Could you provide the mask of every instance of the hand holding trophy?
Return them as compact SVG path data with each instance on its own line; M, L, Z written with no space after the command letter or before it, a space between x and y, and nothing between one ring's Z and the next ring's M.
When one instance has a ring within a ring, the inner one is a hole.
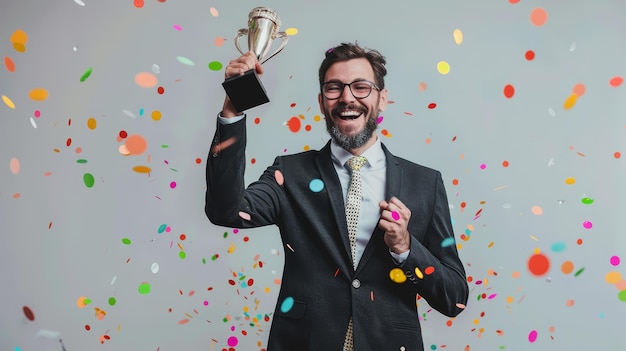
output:
M235 36L235 45L237 49L241 54L245 54L239 44L239 38L247 34L248 40L248 50L254 54L261 64L265 62L280 52L286 46L288 39L286 32L277 32L280 25L280 20L277 14L271 9L264 7L256 7L250 11L248 18L248 28L243 29L239 29ZM228 77L222 84L227 95L235 108L240 112L260 105L269 102L269 99L262 83L254 68L252 68L241 75ZM278 38L283 39L280 45L270 56L269 54L273 41Z

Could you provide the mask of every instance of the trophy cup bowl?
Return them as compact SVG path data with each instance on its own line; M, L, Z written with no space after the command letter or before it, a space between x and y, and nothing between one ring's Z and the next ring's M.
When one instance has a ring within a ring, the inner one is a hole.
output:
M248 19L248 28L243 28L238 30L235 36L235 45L237 49L242 55L246 53L240 48L239 39L244 35L248 37L248 51L253 52L261 64L278 54L286 45L289 38L285 32L279 32L280 22L279 16L272 10L266 7L256 7L249 12ZM260 105L269 102L269 98L261 81L254 68L238 76L233 76L226 79L222 84L229 98L236 109L240 112ZM273 53L269 54L275 39L281 39L282 41L278 47Z

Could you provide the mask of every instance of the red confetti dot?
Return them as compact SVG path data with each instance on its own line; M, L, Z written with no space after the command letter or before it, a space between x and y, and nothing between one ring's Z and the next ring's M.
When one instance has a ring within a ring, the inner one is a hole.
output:
M306 131L311 131L312 127L310 125L306 125L305 128Z
M617 159L619 159L621 157L621 153L619 152L615 152L614 154L614 158Z
M254 280L251 278L247 281L247 285L250 286L252 286L254 284Z
M465 203L467 202L461 202L460 205L461 208L465 208L467 204Z
M72 141L71 137L70 139L69 137L66 141L66 146L70 147L69 146L71 145Z
M27 306L23 306L23 312L27 319L31 321L34 321L35 317L34 314L31 309Z
M618 76L611 78L611 80L609 81L609 85L613 87L617 87L621 85L623 82L623 78L619 76Z
M236 284L234 280L228 280L228 282L229 284L234 286Z
M387 135L388 133L389 132L385 129L381 130L381 132L382 135Z
M251 159L251 164L255 164L256 163L256 159L254 158Z
M195 162L196 164L200 164L202 161L202 159L200 158L196 158Z
M181 241L184 241L186 239L186 235L184 234L180 234L179 238L180 238Z
M123 130L119 132L119 137L123 139L125 139L128 135L126 131Z
M530 61L534 59L535 57L535 52L531 50L527 50L525 54L525 58Z
M583 243L583 241L580 237L577 241L578 246L579 245L582 245Z
M164 92L164 88L161 86L159 86L157 90L157 91L159 94L163 94Z
M296 133L300 130L301 126L301 122L299 118L294 116L292 117L291 117L287 123L287 125L289 128L291 132Z
M249 241L249 237L245 236L247 237L244 237L243 240L244 242L248 242Z
M541 276L545 275L548 271L550 267L550 261L547 256L541 253L537 253L539 254L534 254L529 258L528 263L528 268L531 273L536 276Z
M91 329L90 325L86 324L88 325L85 325L85 329L88 331L92 330Z
M502 162L502 166L504 167L508 167L509 166L509 162L505 160L505 161Z
M436 108L437 104L436 106L436 103L430 103L428 106L429 109L433 109Z
M457 179L453 179L452 182L453 185L458 185L459 184L459 180Z
M134 0L134 6L138 8L142 8L144 5L144 0Z
M296 106L296 103L292 103L291 102L290 107L292 107L292 108Z
M504 88L503 92L505 97L509 98L513 97L515 91L513 86L509 84L507 84Z
M257 117L254 119L254 123L257 124L261 123L260 122L260 118L258 117Z
M425 268L424 272L427 276L428 275L432 274L435 270L436 269L432 266L429 266Z

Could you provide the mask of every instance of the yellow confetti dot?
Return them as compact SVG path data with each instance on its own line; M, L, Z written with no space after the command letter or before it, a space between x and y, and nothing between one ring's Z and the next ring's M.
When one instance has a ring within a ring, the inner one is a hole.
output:
M303 148L304 151L306 151L310 150L310 146L309 145L305 145Z
M510 304L514 302L514 298L512 296L508 296L506 299L506 301L509 305Z
M564 109L568 109L572 108L575 104L578 98L578 95L574 94L572 94L566 98L563 105Z
M14 50L18 52L22 53L26 51L26 46L24 44L16 42L14 42L13 45Z
M289 28L285 30L285 33L290 36L297 35L298 31L298 29L296 28Z
M37 101L43 101L47 99L48 97L48 92L46 89L42 88L34 88L36 89L32 89L29 93L29 96L32 100Z
M162 117L162 113L158 110L154 110L151 114L151 116L152 120L157 121L159 121Z
M569 177L565 179L565 184L570 185L572 185L576 183L576 179L572 177Z
M92 130L96 129L97 125L97 122L95 118L92 117L88 119L87 123L87 127L91 130Z
M149 173L151 172L151 168L146 166L135 166L134 168L133 166L133 171L137 172L138 173Z
M8 97L4 95L2 97L3 102L10 108L13 109L15 109L15 105L12 100Z
M610 284L615 284L621 281L622 279L620 272L616 271L611 271L606 274L605 277L606 282Z
M318 115L315 115L313 118L315 122L319 122L321 119L322 118Z
M405 282L407 278L403 271L399 268L394 268L389 272L390 279L396 283L403 283Z
M459 29L455 29L453 33L454 40L457 45L460 45L463 41L463 34L461 30Z
M450 70L450 66L448 62L444 61L440 61L437 65L437 69L439 73L444 75L448 74Z
M415 273L416 275L419 279L423 279L424 276L420 269L417 266L415 269Z

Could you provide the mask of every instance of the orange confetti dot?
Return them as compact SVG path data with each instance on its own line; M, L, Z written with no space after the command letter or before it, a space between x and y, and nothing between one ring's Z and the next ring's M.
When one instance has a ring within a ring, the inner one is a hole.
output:
M138 8L142 8L144 5L144 0L134 0L134 6Z
M550 267L550 262L549 258L545 255L541 253L536 253L531 256L528 261L528 268L531 274L537 276L541 276L545 275L548 271Z
M508 167L509 166L509 162L505 160L505 161L502 162L502 166L504 167Z
M563 107L565 109L569 109L573 107L576 103L578 96L579 95L573 94L569 95L564 102Z
M8 56L7 55L4 59L4 63L6 68L9 72L14 72L15 70L15 64L13 60Z
M615 152L614 155L613 155L615 159L619 159L621 157L621 153L619 152Z
M547 20L548 15L546 10L540 7L537 7L531 11L530 18L531 23L536 26L540 26L544 25Z
M223 46L225 42L225 38L221 37L216 37L214 41L214 45L219 47Z
M566 274L570 274L574 269L574 265L573 262L569 261L566 261L562 263L561 268L562 273Z
M138 134L134 134L127 137L125 145L129 153L133 155L139 155L145 152L147 148L147 142L144 137Z
M459 180L457 179L453 179L452 182L453 185L458 185L459 184Z
M532 206L531 208L531 212L535 215L542 215L543 213L543 209L539 206Z
M135 75L135 83L141 87L144 88L151 88L155 86L158 82L158 80L156 76L150 72L142 72ZM143 5L143 1L141 1L142 3L142 7ZM135 0L138 1L140 0Z
M382 135L387 135L388 133L389 132L385 129L381 130L381 132Z
M579 97L583 96L586 90L585 84L579 83L575 85L572 91L572 93L578 96Z
M515 90L513 86L509 84L507 84L507 86L506 84L503 90L505 98L512 98L515 92Z
M583 241L580 237L578 240L577 238L577 243L578 245L582 245L583 243Z
M418 86L418 89L423 92L424 91L427 89L427 84L424 82L420 82Z

